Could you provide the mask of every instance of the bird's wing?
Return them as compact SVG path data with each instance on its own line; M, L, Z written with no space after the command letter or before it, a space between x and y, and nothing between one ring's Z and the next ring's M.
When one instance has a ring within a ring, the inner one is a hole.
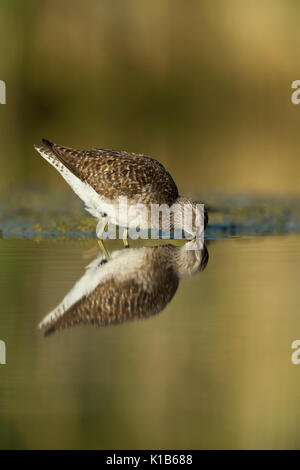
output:
M165 203L170 205L173 204L178 196L178 190L171 176L163 166L157 161L149 156L122 151L99 149L94 149L89 151L77 150L51 143L44 139L43 141L56 158L64 165L75 175L92 186L97 193L109 199L113 199L117 196L125 196L131 199L136 199L146 203L161 204Z
M174 295L178 286L178 277L169 273L165 277L165 283L159 282L152 283L151 286L140 283L133 279L119 282L116 277L98 285L90 294L83 297L74 304L49 326L45 333L45 337L59 330L68 328L74 326L88 324L99 326L106 326L149 317L158 313L164 308Z

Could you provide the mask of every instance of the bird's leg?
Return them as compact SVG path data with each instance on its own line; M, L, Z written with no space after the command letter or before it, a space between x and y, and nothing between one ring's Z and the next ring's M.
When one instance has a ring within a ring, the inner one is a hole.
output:
M110 256L102 240L100 239L97 240L99 246L101 250L104 254L107 262L108 260L109 262Z
M127 248L129 248L128 235L128 228L126 227L123 232L122 238L124 246Z
M105 216L104 220L100 227L100 228L97 233L97 238L99 239L101 238L106 227L108 222L108 216Z
M108 216L106 216L100 228L97 233L97 241L101 250L104 254L107 261L111 258L110 257L103 242L101 238L108 222Z

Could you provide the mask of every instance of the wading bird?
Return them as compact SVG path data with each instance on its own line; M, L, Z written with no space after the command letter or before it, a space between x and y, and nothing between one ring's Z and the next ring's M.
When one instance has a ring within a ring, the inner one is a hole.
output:
M58 171L84 203L87 211L99 220L100 226L97 235L100 240L108 222L125 228L123 235L124 246L128 245L128 228L138 225L142 229L150 228L152 223L149 219L147 211L142 212L138 209L141 204L149 210L156 205L170 207L174 205L184 210L189 209L192 214L191 236L196 237L197 207L201 204L191 199L180 196L176 185L168 171L156 160L146 155L131 153L124 151L108 150L97 148L90 150L78 150L55 144L45 139L41 139L46 147L35 146L36 150ZM183 217L174 215L170 220L171 228L178 227L184 229ZM126 197L128 210L126 214L115 209L120 197ZM202 213L201 226L205 228L208 218L206 209ZM135 215L128 216L129 211ZM135 207L135 212L130 210Z
M197 250L186 250L184 245L175 247L169 244L163 246L132 248L113 251L110 259L106 262L102 252L87 267L85 273L64 298L59 305L44 318L39 325L39 328L46 328L45 336L47 336L56 331L78 325L86 325L105 326L122 323L132 320L145 319L162 311L171 300L176 292L181 279L190 277L205 269L208 261L208 252L203 240Z

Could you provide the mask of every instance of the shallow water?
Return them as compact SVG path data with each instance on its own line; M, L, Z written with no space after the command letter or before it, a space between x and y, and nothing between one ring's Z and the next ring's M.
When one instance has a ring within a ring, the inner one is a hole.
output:
M300 338L300 300L299 295L300 237L296 235L285 236L230 238L208 241L209 261L205 270L188 279L182 280L172 300L162 312L145 320L126 322L121 325L104 327L80 326L63 330L45 338L37 326L43 316L56 306L84 272L85 266L97 255L98 249L95 240L61 242L6 239L0 241L0 289L1 297L0 338L7 343L7 365L0 365L0 448L293 448L300 448L300 403L298 398L300 382L300 367L291 363L291 341Z

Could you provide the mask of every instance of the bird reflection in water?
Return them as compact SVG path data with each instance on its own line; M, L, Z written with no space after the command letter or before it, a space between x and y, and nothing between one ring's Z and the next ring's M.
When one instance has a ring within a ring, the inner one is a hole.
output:
M106 261L104 254L100 253L87 267L85 273L64 298L60 304L41 321L38 328L46 328L45 337L56 331L78 325L90 324L97 326L106 326L121 323L132 320L145 319L162 311L172 299L177 290L180 280L191 276L205 269L208 261L208 252L203 240L199 241L197 250L187 250L186 246L162 245L151 247L129 248L112 252L110 260Z

